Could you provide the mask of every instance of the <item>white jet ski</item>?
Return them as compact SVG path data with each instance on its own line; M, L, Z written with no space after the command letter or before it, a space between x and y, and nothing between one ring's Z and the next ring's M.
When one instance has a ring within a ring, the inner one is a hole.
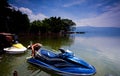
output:
M20 43L15 43L17 44L14 44L10 47L4 48L4 50L6 53L13 54L18 54L23 53L28 49Z

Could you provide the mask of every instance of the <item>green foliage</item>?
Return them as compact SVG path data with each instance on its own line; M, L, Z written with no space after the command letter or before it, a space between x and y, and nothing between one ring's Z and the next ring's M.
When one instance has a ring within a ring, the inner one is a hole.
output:
M38 32L45 33L54 33L67 32L71 30L71 27L75 25L75 24L72 20L66 19L61 19L61 17L56 18L58 17L49 17L51 18L47 18L41 21L37 20L39 21L33 21L31 24L31 28L32 26L31 30L30 28L31 32L38 33Z
M40 30L42 24L41 21L37 20L38 21L33 21L30 25L30 32L34 33L38 33Z

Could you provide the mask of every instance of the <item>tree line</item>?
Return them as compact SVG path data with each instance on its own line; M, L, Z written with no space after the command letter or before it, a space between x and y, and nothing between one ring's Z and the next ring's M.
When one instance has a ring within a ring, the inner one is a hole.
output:
M54 33L67 32L71 30L72 30L72 26L76 24L71 20L67 19L61 19L61 17L49 17L51 18L46 18L43 20L42 21L38 20L34 21L31 23L30 24L30 32L39 33L37 32L44 33Z
M72 26L76 25L75 24L72 20L68 19L63 19L60 17L54 17L46 18L43 20L36 20L32 22L31 23L27 15L28 14L23 14L21 11L17 10L16 10L10 5L9 4L7 1L8 0L0 0L0 10L3 10L0 13L0 32L1 32L18 33L16 34L21 33L54 33L67 32L71 30L72 30Z

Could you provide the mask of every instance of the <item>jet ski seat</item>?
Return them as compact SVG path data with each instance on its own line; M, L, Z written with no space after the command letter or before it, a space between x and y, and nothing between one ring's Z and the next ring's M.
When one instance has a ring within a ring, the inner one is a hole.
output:
M65 62L65 60L61 59L60 59L58 55L52 52L48 51L44 49L41 49L40 52L39 56L37 56L37 58L40 57L38 58L43 59L49 62L56 62L54 61L59 62Z
M49 51L49 52L46 50L42 49L40 52L41 54L49 58L57 58L58 56L58 55L54 53Z

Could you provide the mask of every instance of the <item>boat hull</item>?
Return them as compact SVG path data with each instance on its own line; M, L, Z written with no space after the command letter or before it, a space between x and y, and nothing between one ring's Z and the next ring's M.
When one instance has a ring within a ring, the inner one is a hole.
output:
M8 48L4 48L4 50L6 53L13 54L19 54L23 53L28 49L24 47L25 48L18 48L10 47Z
M3 49L6 53L13 54L18 54L23 53L28 49L21 44L22 43L16 43L18 44L14 44L10 47L5 48Z

